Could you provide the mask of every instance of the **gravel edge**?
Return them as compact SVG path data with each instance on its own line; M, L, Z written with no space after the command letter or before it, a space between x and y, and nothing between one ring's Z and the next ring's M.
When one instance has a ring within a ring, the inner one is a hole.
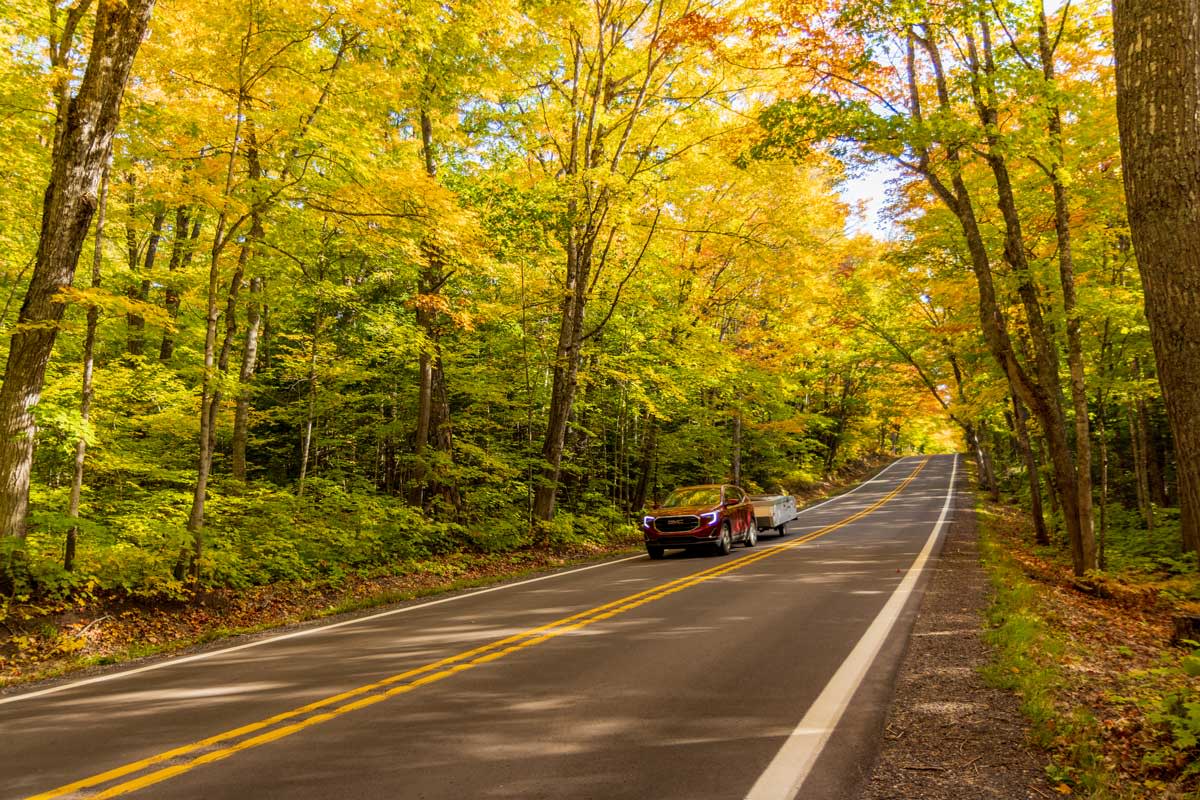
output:
M1015 695L986 685L979 670L991 661L991 650L983 640L984 616L993 592L980 560L975 510L970 506L958 508L939 559L935 562L897 679L894 697L885 724L879 756L863 794L863 800L945 800L1053 798L1044 774L1045 755L1027 741L1027 724Z

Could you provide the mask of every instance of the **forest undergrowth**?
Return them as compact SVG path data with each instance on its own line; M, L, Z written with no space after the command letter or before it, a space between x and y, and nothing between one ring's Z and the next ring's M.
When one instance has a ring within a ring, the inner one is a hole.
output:
M1174 616L1200 612L1200 582L1189 559L1178 554L1178 535L1168 521L1151 533L1124 525L1119 511L1106 544L1110 570L1076 580L1061 548L1038 548L1031 544L1029 516L1015 506L987 502L981 497L978 508L985 561L997 594L990 613L988 639L996 649L996 661L986 669L986 678L1019 694L1030 722L1032 739L1051 754L1047 775L1060 794L1109 799L1200 797L1200 642L1172 640Z

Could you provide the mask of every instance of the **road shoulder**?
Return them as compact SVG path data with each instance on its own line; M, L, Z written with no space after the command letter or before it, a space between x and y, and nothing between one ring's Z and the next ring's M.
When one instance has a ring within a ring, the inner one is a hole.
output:
M894 699L887 718L879 756L863 795L864 800L970 800L974 798L1050 798L1042 767L1045 757L1027 743L1027 725L1015 696L987 685L978 670L990 661L990 650L981 637L991 589L980 561L975 511L967 507L957 513L939 559L930 568L931 574L896 683Z

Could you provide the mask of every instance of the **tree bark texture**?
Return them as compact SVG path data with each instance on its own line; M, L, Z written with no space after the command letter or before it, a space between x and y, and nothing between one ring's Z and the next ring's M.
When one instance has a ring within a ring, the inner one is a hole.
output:
M1200 0L1114 0L1114 46L1116 57L1117 103L1124 180L1132 238L1144 290L1145 308L1169 422L1175 442L1184 549L1200 551L1200 286Z
M24 537L35 434L33 410L40 398L44 376L65 307L57 294L71 284L97 203L100 182L119 117L120 105L131 68L147 26L155 0L100 0L88 62L77 93L68 101L65 118L52 150L50 179L44 197L41 227L34 268L11 342L0 399L0 523L4 535Z

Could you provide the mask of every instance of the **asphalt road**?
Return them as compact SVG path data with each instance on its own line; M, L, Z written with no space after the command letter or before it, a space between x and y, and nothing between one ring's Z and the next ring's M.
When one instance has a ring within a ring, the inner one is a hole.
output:
M780 539L769 537L723 558L672 552L662 562L639 556L432 601L142 667L0 698L4 756L0 761L0 797L305 798L651 798L854 799L873 761L896 670L928 567L935 559L955 504L956 456L902 458L856 490L803 513Z

